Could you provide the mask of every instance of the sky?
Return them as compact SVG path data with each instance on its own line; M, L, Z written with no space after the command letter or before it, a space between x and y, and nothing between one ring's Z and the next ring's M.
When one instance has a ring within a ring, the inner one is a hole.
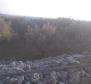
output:
M26 16L42 17L47 18L57 18L62 17L75 19L80 20L90 20L91 22L91 0L0 0L0 13L7 14L15 15Z

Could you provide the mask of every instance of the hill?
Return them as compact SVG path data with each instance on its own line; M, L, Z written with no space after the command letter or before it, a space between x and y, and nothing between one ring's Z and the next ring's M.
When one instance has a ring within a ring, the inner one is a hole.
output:
M46 18L28 17L15 16L5 15L0 15L0 59L8 59L25 60L41 58L52 56L55 56L66 53L67 54L73 54L77 53L90 52L91 50L91 22L89 21L78 21L68 18L64 18L52 19Z

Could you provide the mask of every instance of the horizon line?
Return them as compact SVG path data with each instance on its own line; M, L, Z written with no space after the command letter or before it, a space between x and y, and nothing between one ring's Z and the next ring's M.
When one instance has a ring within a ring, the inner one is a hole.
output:
M52 20L61 19L68 19L77 21L81 21L90 22L91 20L85 20L77 19L69 17L60 17L62 16L58 17L47 17L37 16L25 15L14 14L10 14L6 13L8 14L4 13L0 13L0 16L10 16L14 17L12 16L17 17L25 17L34 18L47 19L54 19Z

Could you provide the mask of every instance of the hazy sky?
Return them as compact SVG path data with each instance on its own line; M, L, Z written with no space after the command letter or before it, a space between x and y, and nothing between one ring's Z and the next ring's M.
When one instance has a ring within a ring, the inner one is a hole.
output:
M83 20L91 20L91 0L0 0L0 13L13 14L17 15L30 16L46 17L54 18L63 17L78 19Z

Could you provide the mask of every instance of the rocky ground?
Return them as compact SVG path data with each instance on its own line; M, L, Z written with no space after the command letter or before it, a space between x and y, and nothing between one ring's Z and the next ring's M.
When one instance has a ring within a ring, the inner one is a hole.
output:
M19 61L14 61L6 63L1 62L0 65L0 84L91 84L91 55L87 54L82 54L68 55L64 54L66 55L60 55L60 56L44 58L39 60L31 61L25 61L27 62Z

